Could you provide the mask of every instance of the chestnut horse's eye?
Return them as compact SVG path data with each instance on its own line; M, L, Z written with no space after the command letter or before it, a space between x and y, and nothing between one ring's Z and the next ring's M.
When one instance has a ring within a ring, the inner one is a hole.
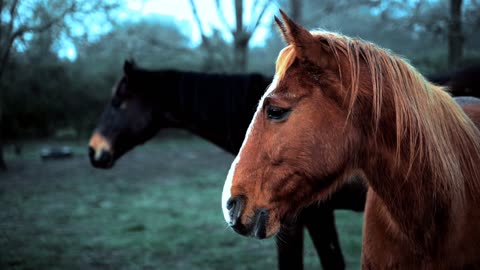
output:
M277 121L281 121L286 119L292 110L284 108L268 105L266 109L266 115L269 120Z

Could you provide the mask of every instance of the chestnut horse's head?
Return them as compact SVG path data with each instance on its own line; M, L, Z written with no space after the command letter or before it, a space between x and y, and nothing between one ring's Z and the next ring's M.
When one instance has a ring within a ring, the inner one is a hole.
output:
M320 199L326 198L355 173L355 160L361 150L359 146L362 142L362 127L350 113L352 95L345 90L354 86L360 90L367 85L351 85L358 82L345 75L350 72L341 51L333 51L331 41L344 38L332 33L311 33L295 23L282 12L285 25L275 17L277 23L288 45L278 56L274 80L261 99L240 151L233 163L227 177L222 196L222 207L226 221L237 233L262 238L269 237L278 232L282 220L294 217L299 206L306 206Z
M168 122L159 110L163 107L158 102L161 91L158 91L158 85L152 82L152 76L151 72L138 68L131 59L124 62L124 75L114 86L111 100L107 103L89 142L89 157L93 166L99 168L109 168L113 166L116 160L128 151L137 145L143 143L155 135L158 130ZM159 73L154 75L159 78Z

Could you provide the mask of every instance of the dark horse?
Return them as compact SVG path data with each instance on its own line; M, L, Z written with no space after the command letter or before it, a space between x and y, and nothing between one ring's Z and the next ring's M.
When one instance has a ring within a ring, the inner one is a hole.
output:
M211 75L170 70L150 71L136 67L132 61L126 61L124 65L124 75L114 87L111 101L107 104L90 141L89 154L92 165L99 168L111 168L117 159L134 147L145 142L154 136L160 129L168 127L185 128L217 145L232 154L237 154L259 99L269 84L270 79L258 74L244 75ZM366 197L366 188L360 180L356 179L339 191L327 202L307 208L300 214L296 223L283 228L280 234L281 240L276 241L277 245L279 269L303 269L303 224L308 228L324 269L344 269L345 265L339 244L333 214L333 209L348 209L356 211L363 211Z

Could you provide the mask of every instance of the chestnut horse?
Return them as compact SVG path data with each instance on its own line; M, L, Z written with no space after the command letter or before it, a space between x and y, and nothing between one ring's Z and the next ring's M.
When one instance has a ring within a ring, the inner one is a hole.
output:
M258 74L239 75L209 74L171 70L148 70L138 67L131 61L125 61L123 77L115 84L111 99L107 104L89 143L89 154L92 165L98 168L111 168L119 158L136 146L149 140L161 129L171 127L187 129L213 143L230 153L236 155L243 141L245 133L252 117L259 99L263 94L271 79ZM335 226L334 209L346 209L363 212L366 198L366 188L363 182L358 179L334 194L329 201L319 205L314 205L304 210L296 221L283 228L277 242L278 262L278 269L303 269L303 226L308 229L320 259L323 269L344 269L345 265Z
M261 238L271 236L278 232L282 220L313 202L326 199L354 175L361 174L367 180L369 188L365 212L362 260L362 269L476 269L480 267L480 131L445 90L430 83L403 59L370 43L325 31L310 32L298 25L281 12L285 25L279 19L275 18L288 46L279 53L274 80L261 99L240 150L229 171L222 196L222 207L226 221L235 231Z

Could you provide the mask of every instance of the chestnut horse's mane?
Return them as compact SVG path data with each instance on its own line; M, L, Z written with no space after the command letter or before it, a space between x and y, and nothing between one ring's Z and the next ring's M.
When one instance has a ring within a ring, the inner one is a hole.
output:
M349 75L350 87L338 91L346 91L349 119L359 98L370 100L372 105L372 136L376 138L382 114L389 110L394 114L396 141L394 142L396 163L409 164L410 170L414 165L430 170L433 177L432 181L437 192L455 194L463 198L466 191L479 194L480 188L480 132L445 90L430 83L406 61L390 52L371 43L351 38L335 33L323 31L313 31L312 35L324 43L334 56L337 64L340 80ZM294 61L297 56L294 45L289 45L280 52L276 66L276 75L279 81L283 78L288 68ZM360 81L369 79L360 77L360 71L361 67L366 69L366 73L370 74L371 87L370 91L360 90ZM340 62L345 61L349 69L342 70ZM410 177L408 171L405 178ZM384 105L388 102L389 106Z

